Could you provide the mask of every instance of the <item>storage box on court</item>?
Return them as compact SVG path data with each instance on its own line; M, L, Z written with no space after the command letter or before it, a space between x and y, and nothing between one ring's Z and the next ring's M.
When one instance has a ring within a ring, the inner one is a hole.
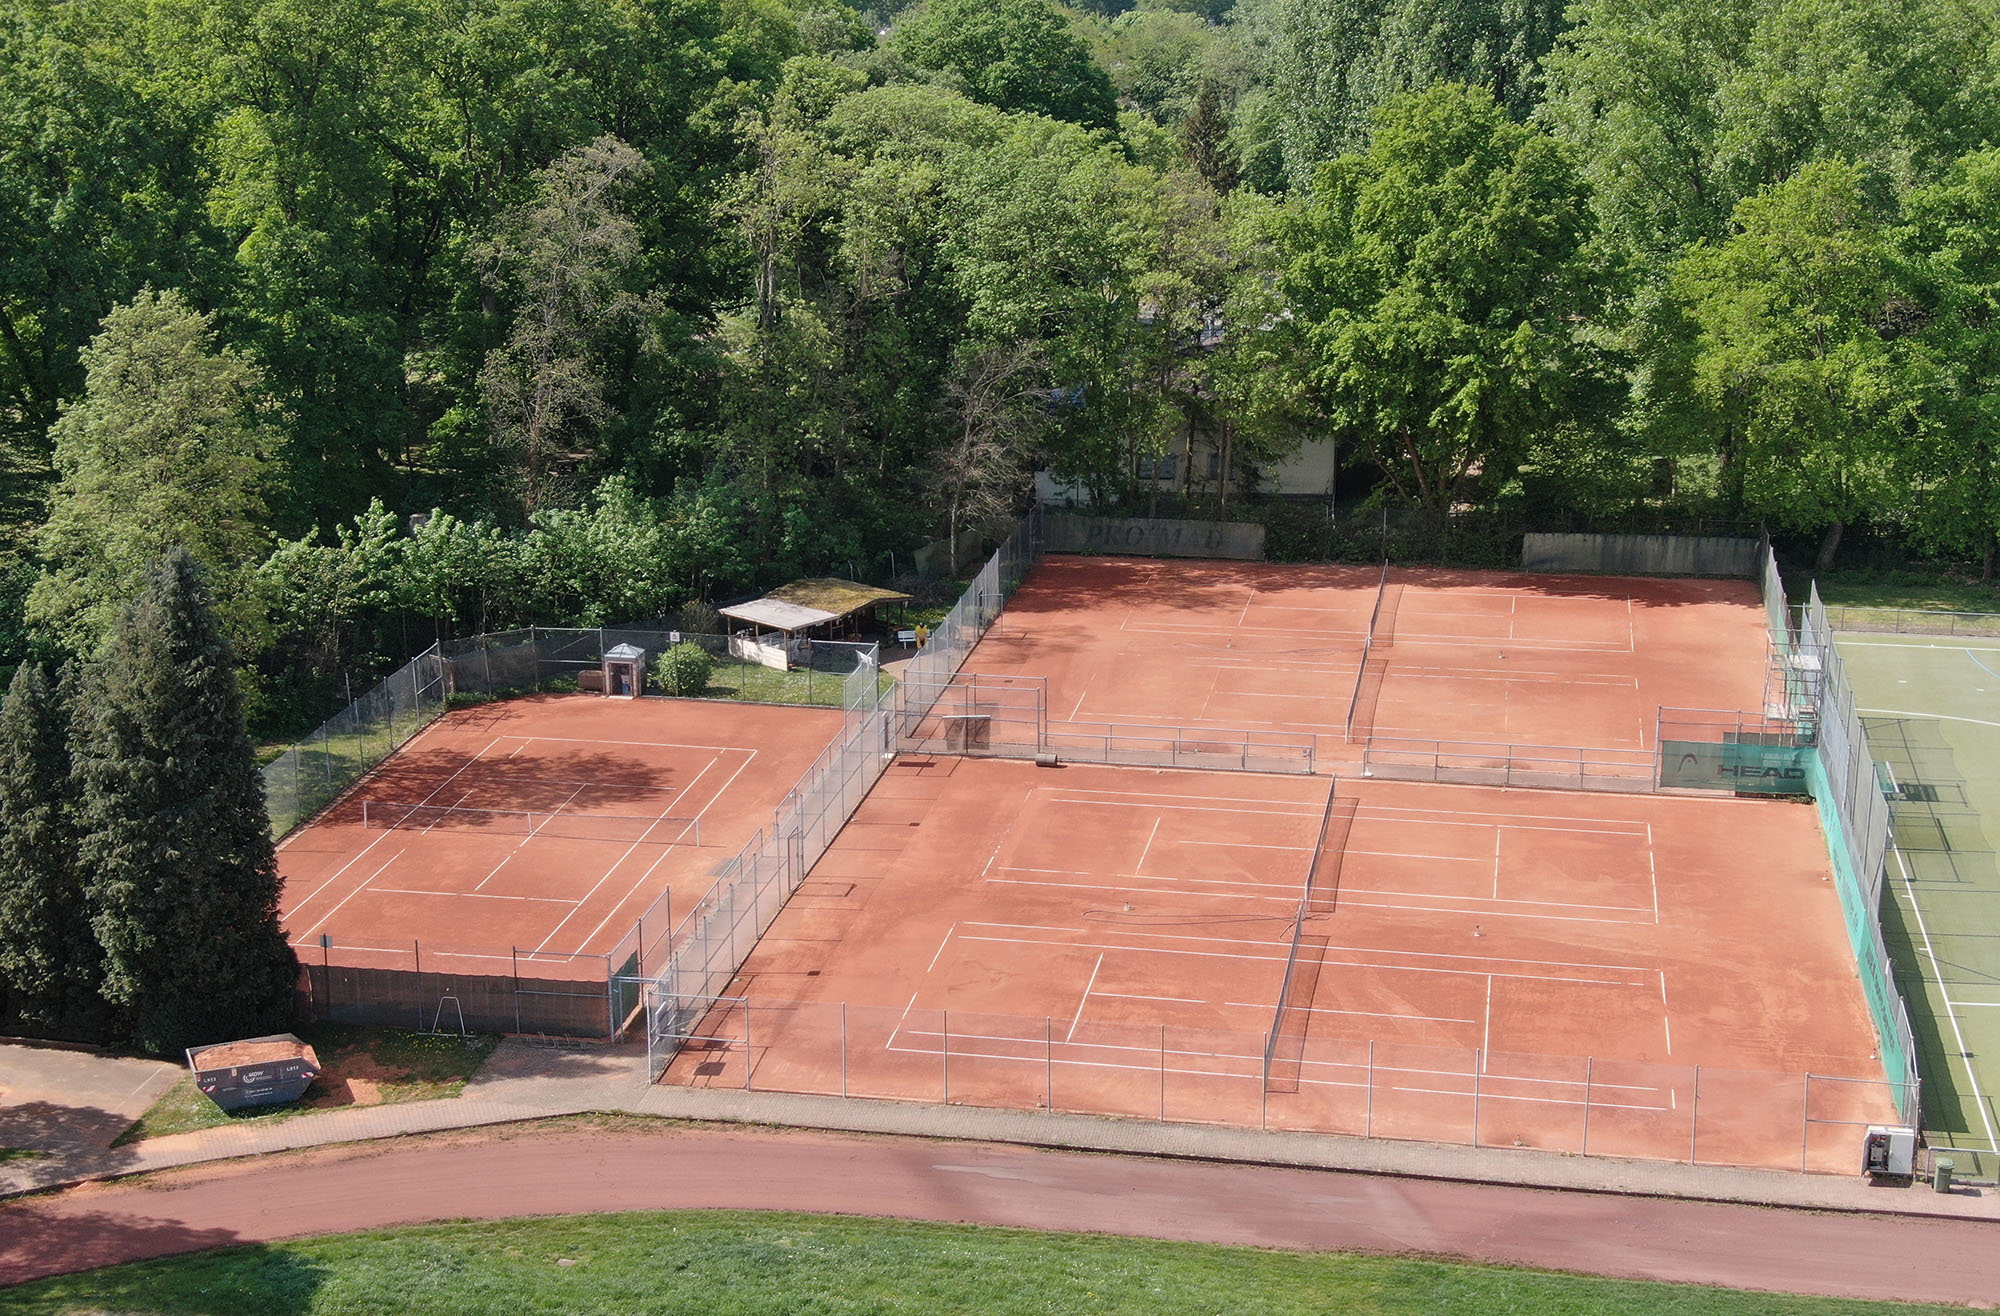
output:
M646 653L644 649L628 643L621 643L604 652L602 667L603 692L609 696L630 698L639 696L644 690Z
M314 1049L292 1034L287 1033L187 1049L186 1056L197 1087L225 1111L297 1101L322 1070Z

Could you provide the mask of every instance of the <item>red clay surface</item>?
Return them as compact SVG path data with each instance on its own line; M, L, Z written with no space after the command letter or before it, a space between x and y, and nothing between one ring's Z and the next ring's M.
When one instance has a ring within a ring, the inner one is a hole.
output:
M748 960L732 992L750 1004L710 1013L668 1081L1092 1112L1849 1173L1863 1122L1893 1120L1812 807L1765 801L1527 791L1342 779L1330 813L1327 779L907 757L894 764ZM1309 902L1296 957L1291 948L1301 899ZM1329 857L1313 859L1323 824Z
M2000 1255L1987 1222L1791 1212L1749 1207L1010 1147L762 1130L661 1129L642 1133L562 1132L495 1140L410 1142L237 1163L0 1206L0 1283L207 1248L434 1220L644 1209L723 1208L834 1212L1308 1250L1427 1253L1615 1276L1862 1298L1991 1304L2000 1289Z
M1753 582L1625 578L1392 568L1354 726L1355 740L1375 736L1622 749L1653 749L1660 706L1760 711L1767 640L1759 593ZM1055 556L1038 566L964 665L967 672L1046 676L1050 719L1317 733L1322 763L1352 759L1346 724L1379 583L1380 568Z
M284 927L304 958L357 967L411 968L419 941L425 969L505 973L516 956L536 977L603 976L606 953L630 954L635 924L671 888L672 919L683 919L712 883L712 870L748 842L841 727L840 711L703 701L543 695L458 710L437 721L363 779L346 798L280 847ZM444 817L421 813L406 827L363 826L363 801L388 802L493 811ZM662 906L645 940L661 943L668 932ZM535 811L534 832L508 811Z

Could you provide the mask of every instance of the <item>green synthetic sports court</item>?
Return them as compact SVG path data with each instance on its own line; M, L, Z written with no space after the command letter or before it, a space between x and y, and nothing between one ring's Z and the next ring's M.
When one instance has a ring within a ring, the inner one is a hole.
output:
M1846 631L1836 637L1873 751L1890 793L1893 832L1882 917L1884 938L1908 1003L1925 1082L1923 1103L1927 1136L1933 1147L1958 1147L1958 1169L1991 1181L2000 1164L2000 924L2000 637L1903 635Z

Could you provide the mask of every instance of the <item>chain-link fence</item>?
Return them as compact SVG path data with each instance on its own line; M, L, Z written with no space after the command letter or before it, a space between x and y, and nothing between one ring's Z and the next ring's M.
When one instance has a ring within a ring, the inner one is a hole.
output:
M1850 605L1824 607L1827 624L1834 630L1865 632L1946 636L1989 637L2000 636L2000 613L1971 613Z
M1818 655L1820 676L1817 700L1817 752L1810 761L1813 791L1828 840L1841 902L1871 1016L1875 1024L1885 1069L1914 1095L1918 1076L1916 1050L1904 1002L1897 987L1880 925L1880 907L1890 833L1890 812L1853 693L1816 585L1810 590L1797 639L1801 651ZM1903 1112L1906 1122L1917 1123L1918 1109L1914 1101Z
M1041 508L1035 507L1015 528L936 627L932 629L923 650L904 667L903 682L912 684L917 692L944 690L1002 610L1006 600L1038 562L1042 553ZM925 711L920 705L911 705L916 714Z
M696 645L708 658L709 669L701 690L665 690L649 673L648 690L689 697L844 708L855 695L849 683L882 690L878 647L872 643L814 640L797 642L785 667L769 666L723 635L636 628L537 628L446 642L441 649L451 693L498 694L577 690L602 668L607 652L621 645L637 647L651 660L679 645Z
M1362 776L1393 780L1628 793L1652 793L1656 786L1656 756L1647 750L1447 741L1370 735L1364 745Z
M1304 1036L1280 1049L1264 1033L939 1009L724 997L690 1003L682 1030L659 1040L673 1054L667 1080L772 1091L1023 1109L1047 1109L1176 1122L1204 1123L1711 1164L1850 1174L1858 1169L1864 1127L1892 1120L1904 1099L1892 1080L1746 1070Z
M352 784L446 709L445 665L435 645L400 668L345 709L264 767L265 803L274 837L282 837L332 802Z

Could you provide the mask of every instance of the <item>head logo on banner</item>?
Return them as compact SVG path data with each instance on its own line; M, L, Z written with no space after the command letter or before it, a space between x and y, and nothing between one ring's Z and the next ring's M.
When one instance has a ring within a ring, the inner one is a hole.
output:
M1662 740L1660 748L1659 786L1671 788L1799 796L1811 794L1806 762L1811 749L1795 745Z

